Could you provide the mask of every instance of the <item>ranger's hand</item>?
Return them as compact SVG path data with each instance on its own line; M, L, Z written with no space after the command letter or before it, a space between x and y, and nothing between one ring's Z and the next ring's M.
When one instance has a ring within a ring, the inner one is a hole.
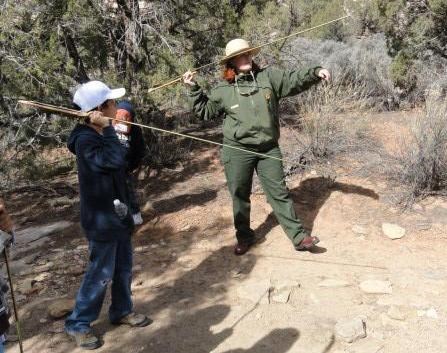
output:
M323 68L321 69L320 69L318 73L318 77L325 81L330 81L331 79L331 75L329 71L329 70Z
M90 113L89 114L90 123L91 123L99 127L104 128L110 125L111 125L111 119L108 118L104 116L102 112L96 111L94 111Z
M195 76L196 72L194 72L190 70L188 70L183 76L183 80L184 84L191 86L191 87L196 85L197 83L194 76Z

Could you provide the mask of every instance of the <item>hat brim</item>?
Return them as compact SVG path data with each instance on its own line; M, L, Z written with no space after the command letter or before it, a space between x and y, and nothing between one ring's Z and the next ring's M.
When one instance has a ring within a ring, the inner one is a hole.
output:
M258 55L261 49L259 48L252 48L254 49L248 48L244 48L246 49L241 49L235 52L230 55L226 56L221 59L219 63L222 65L226 63L230 60L242 54L250 53L253 57L254 56Z
M123 97L126 93L126 89L124 88L119 88L115 89L111 89L108 95L107 94L107 99L117 99Z

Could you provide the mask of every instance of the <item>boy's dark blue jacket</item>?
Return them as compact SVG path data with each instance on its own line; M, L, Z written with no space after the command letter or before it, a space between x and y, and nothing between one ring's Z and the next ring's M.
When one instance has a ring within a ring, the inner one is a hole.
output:
M68 149L77 156L78 175L80 190L81 214L81 225L85 232L88 239L100 241L113 241L125 236L129 236L134 226L129 212L127 217L123 220L119 218L114 209L113 199L118 199L128 205L129 193L126 181L126 150L119 141L114 128L110 126L103 129L103 135L99 134L92 128L86 125L78 124L72 132L68 141Z

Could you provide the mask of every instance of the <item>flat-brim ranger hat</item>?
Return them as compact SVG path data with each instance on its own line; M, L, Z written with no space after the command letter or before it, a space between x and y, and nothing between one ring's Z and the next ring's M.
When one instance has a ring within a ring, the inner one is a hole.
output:
M239 38L231 40L227 44L225 50L225 56L220 61L221 66L232 59L241 54L249 53L253 56L257 55L260 51L260 48L255 48L251 47L249 43L246 40Z
M100 81L90 81L79 86L74 95L73 100L74 103L82 109L80 111L87 112L99 106L108 100L112 99L116 99L120 98L124 96L126 92L125 88L110 89L107 85Z

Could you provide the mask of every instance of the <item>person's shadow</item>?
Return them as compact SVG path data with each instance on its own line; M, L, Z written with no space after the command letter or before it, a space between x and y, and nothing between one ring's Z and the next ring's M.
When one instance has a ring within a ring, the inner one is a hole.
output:
M269 334L264 337L257 342L251 348L247 349L235 349L223 352L226 353L273 353L271 352L279 353L283 353L288 352L293 345L299 338L299 331L293 328L287 328L283 329L276 329L272 330Z
M360 195L375 199L379 199L379 195L374 190L351 184L337 182L330 178L324 177L317 177L303 180L298 187L290 190L291 196L294 202L295 210L298 217L302 222L304 227L310 235L313 229L315 220L321 208L330 196L332 192L339 191L343 193ZM271 212L264 221L255 231L256 235L260 243L264 240L266 236L278 223L273 212ZM327 249L317 246L310 252L315 253L324 253Z

